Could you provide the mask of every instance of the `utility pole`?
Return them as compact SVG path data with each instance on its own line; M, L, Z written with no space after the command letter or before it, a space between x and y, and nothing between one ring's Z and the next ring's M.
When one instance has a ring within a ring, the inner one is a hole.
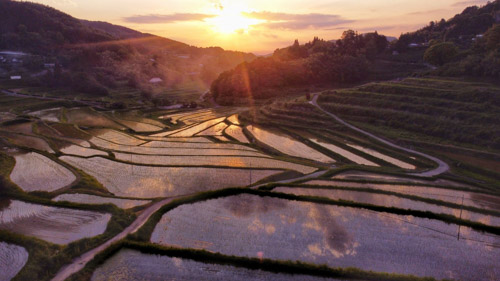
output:
M464 200L464 194L462 197L462 202L460 211L460 215L459 217L461 220L462 215ZM457 240L459 240L460 239L460 235L461 225L458 226Z

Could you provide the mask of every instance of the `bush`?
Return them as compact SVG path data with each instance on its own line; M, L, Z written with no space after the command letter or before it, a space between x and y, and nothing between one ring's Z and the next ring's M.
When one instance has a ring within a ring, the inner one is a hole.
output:
M445 42L443 43L438 43L433 45L427 49L424 55L424 60L432 64L441 66L452 61L458 53L458 49L453 43L449 42Z

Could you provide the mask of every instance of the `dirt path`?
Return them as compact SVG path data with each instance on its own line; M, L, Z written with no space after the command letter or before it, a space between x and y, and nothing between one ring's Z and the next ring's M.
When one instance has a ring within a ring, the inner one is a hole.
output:
M165 199L154 204L143 211L132 224L116 236L97 247L87 252L81 256L73 260L71 264L64 266L56 275L52 280L55 281L62 281L84 268L86 264L94 258L98 254L103 251L107 248L112 244L124 238L129 234L136 232L140 227L144 225L151 215L160 209L164 205L169 203L175 199L180 197L171 198Z
M356 131L394 148L410 153L418 155L428 159L437 163L438 167L434 169L425 172L419 173L407 173L414 176L426 177L430 177L438 175L448 171L450 167L445 162L437 158L427 154L410 149L397 145L368 132L358 128L346 122L337 116L325 110L318 105L317 100L320 94L317 93L313 94L313 99L309 103L313 105L326 114L333 118L338 122Z

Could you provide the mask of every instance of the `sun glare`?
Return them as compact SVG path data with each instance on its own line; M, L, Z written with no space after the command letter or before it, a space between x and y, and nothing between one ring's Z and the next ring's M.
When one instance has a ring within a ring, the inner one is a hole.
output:
M219 33L228 34L246 32L254 25L258 24L262 22L261 20L249 18L244 15L245 10L243 7L233 6L226 6L223 8L217 9L215 12L216 16L205 21L212 26L213 30Z

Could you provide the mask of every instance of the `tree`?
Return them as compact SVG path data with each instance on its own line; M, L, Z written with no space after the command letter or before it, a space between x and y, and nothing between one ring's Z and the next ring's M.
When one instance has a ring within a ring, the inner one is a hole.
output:
M428 48L424 54L424 60L431 64L440 66L452 61L458 53L458 49L453 43L449 42L445 42L443 43L439 43L435 44Z
M486 45L486 46L488 50L494 50L500 48L500 24L496 24L498 25L495 25L491 28L485 33Z

